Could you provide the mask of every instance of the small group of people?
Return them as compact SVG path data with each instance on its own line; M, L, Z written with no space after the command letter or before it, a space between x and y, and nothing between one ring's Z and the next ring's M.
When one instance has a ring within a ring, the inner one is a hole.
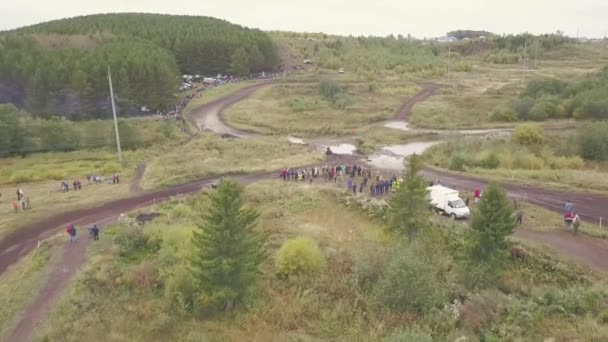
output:
M76 243L77 239L77 229L75 225L76 224L68 224L66 228L66 234L67 232L69 238L70 244ZM95 240L99 240L99 234L100 230L95 223L94 225L88 228L89 234L89 236Z
M17 199L12 202L13 211L16 213L20 211L23 211L31 209L31 202L29 196L25 196L24 192L20 187L16 192L16 198Z
M566 227L566 228L570 228L573 229L574 233L577 233L580 226L581 222L580 216L574 211L574 204L569 200L567 200L564 206L564 210L565 212L564 216L564 220Z
M120 182L120 178L119 174L114 174L112 178L113 184L119 184Z
M376 176L376 180L370 185L370 194L372 197L383 196L388 194L391 192L396 192L400 187L404 178L394 175L390 178L384 180L382 176ZM367 186L368 179L369 178L365 177L362 184L362 188Z
M72 187L73 191L77 191L82 190L82 183L79 181L81 180L74 180L72 183ZM70 183L66 181L62 181L61 186L62 193L63 192L69 192L70 190Z

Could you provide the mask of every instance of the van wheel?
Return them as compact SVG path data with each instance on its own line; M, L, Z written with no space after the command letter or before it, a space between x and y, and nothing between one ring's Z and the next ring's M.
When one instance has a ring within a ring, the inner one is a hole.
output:
M452 213L450 216L450 217L452 220L456 220L456 218L457 218L455 213Z

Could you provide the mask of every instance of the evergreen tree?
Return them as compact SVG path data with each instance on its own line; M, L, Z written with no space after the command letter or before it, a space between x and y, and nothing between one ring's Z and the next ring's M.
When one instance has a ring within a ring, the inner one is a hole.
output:
M413 240L417 232L429 225L427 210L428 206L426 185L426 181L418 174L421 168L422 162L419 156L415 154L410 157L405 176L404 182L396 193L392 198L390 204L389 223L388 227L391 232L402 235L406 235L410 241Z
M255 230L259 214L255 210L243 208L242 188L236 183L229 181L225 181L218 187L217 191L211 194L211 207L208 213L204 215L204 222L194 231L193 244L195 248L194 256L191 260L191 267L197 281L199 303L204 311L228 310L244 300L259 274L259 266L266 259L265 242L267 237Z
M490 184L486 189L479 204L479 208L473 213L469 238L471 258L475 261L500 261L506 256L511 243L506 238L512 234L516 226L513 208L504 191L496 184Z
M250 70L250 63L249 58L245 49L241 47L241 48L236 49L232 55L231 60L230 68L232 73L239 75L245 75L249 74Z

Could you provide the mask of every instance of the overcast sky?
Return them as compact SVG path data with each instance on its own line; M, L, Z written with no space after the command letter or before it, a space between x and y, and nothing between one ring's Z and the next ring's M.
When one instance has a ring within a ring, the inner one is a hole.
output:
M571 36L603 37L608 31L608 0L389 0L184 0L0 0L0 29L9 29L50 20L86 14L117 12L144 12L211 16L225 19L237 24L269 30L281 30L363 35L411 34L419 38L440 36L453 29L482 29L498 33L518 33L522 32L545 33L561 30Z

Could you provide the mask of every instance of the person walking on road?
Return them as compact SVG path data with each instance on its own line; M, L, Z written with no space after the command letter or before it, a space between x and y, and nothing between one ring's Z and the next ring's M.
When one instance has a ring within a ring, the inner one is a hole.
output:
M571 200L567 200L564 207L566 213L572 213L574 208L573 202L572 204L570 201Z
M92 235L94 240L99 240L99 229L95 223L91 229Z
M524 215L523 211L519 210L521 211L517 211L516 216L516 223L520 225L524 224L523 223L523 215Z
M573 218L571 226L572 226L575 235L576 233L577 235L580 225L580 216L577 214L575 214Z
M69 236L70 240L70 244L72 244L76 242L77 236L77 232L76 228L74 224L71 224L67 226L66 232Z

